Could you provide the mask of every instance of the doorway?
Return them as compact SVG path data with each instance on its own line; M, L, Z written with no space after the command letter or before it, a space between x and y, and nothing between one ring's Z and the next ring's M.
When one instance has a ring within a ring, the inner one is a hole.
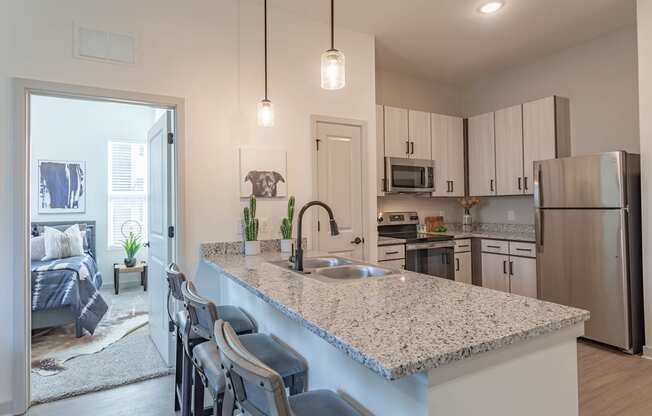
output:
M169 374L173 363L172 338L169 332L165 268L169 262L177 260L178 166L177 147L183 100L23 80L16 83L24 94L25 180L21 190L25 197L22 214L28 234L24 260L26 276L20 299L25 299L24 312L25 403L40 403L114 387Z
M332 208L339 228L339 235L331 236L329 232L328 219L322 210L314 210L313 240L318 251L361 259L365 258L365 233L366 216L365 203L366 165L365 126L363 122L336 119L325 117L313 117L313 130L316 143L314 149L314 169L313 178L316 199L324 202Z

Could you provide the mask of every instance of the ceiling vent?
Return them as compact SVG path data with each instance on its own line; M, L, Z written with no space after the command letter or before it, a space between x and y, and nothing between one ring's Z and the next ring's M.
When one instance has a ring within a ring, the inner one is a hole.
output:
M135 46L136 40L133 35L108 32L77 26L75 30L75 57L85 59L98 60L112 63L135 64Z

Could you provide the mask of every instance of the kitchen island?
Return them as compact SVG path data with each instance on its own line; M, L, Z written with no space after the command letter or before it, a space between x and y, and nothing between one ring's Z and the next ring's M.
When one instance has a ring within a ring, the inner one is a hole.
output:
M578 401L576 337L582 336L589 314L585 311L402 270L396 275L330 283L290 271L272 263L283 259L280 253L270 253L249 257L233 254L206 254L201 260L195 281L202 294L219 304L233 304L243 307L257 322L259 330L276 336L304 357L309 365L309 389L326 388L339 392L371 415L525 415L578 415Z

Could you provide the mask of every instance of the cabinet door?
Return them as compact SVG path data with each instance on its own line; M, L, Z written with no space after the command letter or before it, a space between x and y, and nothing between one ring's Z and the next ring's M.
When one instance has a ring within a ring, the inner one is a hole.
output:
M518 105L504 109L495 112L495 135L496 157L496 185L497 195L515 195L523 193L523 140L522 117L522 106Z
M408 115L409 121L408 125L410 140L410 158L430 160L432 159L431 150L431 137L430 114L425 112L410 110Z
M410 150L408 132L408 110L386 106L384 108L385 138L385 155L391 157L398 157L405 158L409 156Z
M464 145L463 119L459 117L446 116L448 123L447 167L448 178L451 182L451 191L448 196L461 197L465 195L465 188Z
M525 193L529 194L533 193L532 177L533 173L533 161L551 159L556 158L556 146L555 97L548 97L539 100L523 104L523 137L524 171L524 181L526 186Z
M472 259L471 252L466 252L462 253L455 253L455 281L464 282L462 283L472 284Z
M434 196L450 196L449 176L448 172L449 168L448 164L449 128L448 116L436 114L431 114L431 127L432 143L431 148L434 165L435 191L431 194Z
M405 269L405 259L400 259L396 260L380 261L379 264L383 267L399 271L401 271Z
M384 137L384 111L382 105L376 105L376 133L377 173L377 196L384 196L384 184L385 180L384 161L385 152Z
M475 116L468 119L469 164L469 194L472 196L485 196L496 195L495 160L494 113L486 113L486 114Z
M511 293L534 298L537 298L537 282L536 259L532 258L516 257L510 257L510 289Z
M510 291L509 282L508 265L509 257L504 255L484 253L482 253L482 286L488 288L508 292Z

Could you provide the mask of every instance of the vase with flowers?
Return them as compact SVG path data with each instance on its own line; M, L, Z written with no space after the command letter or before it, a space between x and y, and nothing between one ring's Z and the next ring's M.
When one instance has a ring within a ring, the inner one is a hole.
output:
M462 232L472 232L473 228L472 219L470 212L470 209L480 203L480 199L476 197L464 197L459 200L460 205L464 208L464 213L462 223Z

